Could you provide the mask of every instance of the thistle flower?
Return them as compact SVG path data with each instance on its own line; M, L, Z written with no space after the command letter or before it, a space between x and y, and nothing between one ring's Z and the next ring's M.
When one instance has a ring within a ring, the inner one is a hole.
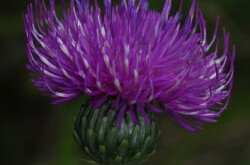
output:
M38 0L34 5L30 4L24 17L25 28L28 40L27 49L29 60L28 68L34 75L33 83L38 88L57 100L53 103L61 103L73 100L83 94L91 97L91 104L95 107L100 107L108 101L112 101L114 113L118 120L118 126L121 127L124 116L128 111L134 123L139 123L137 112L142 115L146 123L150 125L149 111L156 113L166 113L187 129L193 131L201 128L205 122L215 122L217 117L225 110L228 104L233 82L235 47L230 52L229 39L229 33L223 28L224 40L224 53L218 53L219 42L217 35L219 18L216 25L212 38L209 42L207 38L206 22L200 8L194 0L186 19L181 13L181 8L172 15L171 0L166 0L161 13L149 10L147 0L141 0L137 3L133 0L122 0L119 5L112 5L111 0L104 0L104 13L95 0L92 6L89 0L72 0L68 10L63 9L62 17L57 17L54 0L50 0L50 8L48 9L43 1Z

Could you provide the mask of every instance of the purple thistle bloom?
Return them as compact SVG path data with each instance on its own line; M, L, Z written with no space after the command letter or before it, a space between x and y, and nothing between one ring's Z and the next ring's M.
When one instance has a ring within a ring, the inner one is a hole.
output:
M224 30L224 50L223 54L218 54L218 43L217 35L219 18L217 21L214 34L209 42L207 38L206 23L201 10L195 0L193 0L189 14L184 20L180 10L174 14L171 14L171 0L166 1L161 13L149 10L147 0L139 0L137 5L134 0L124 0L118 5L112 6L111 0L104 0L104 14L95 0L95 5L90 5L89 0L72 0L68 10L64 9L62 18L57 17L54 0L50 0L50 8L48 9L43 1L37 0L34 6L30 4L24 17L25 28L28 40L27 49L29 60L28 68L34 75L33 83L41 90L46 92L56 99L55 103L60 103L72 100L83 94L90 96L92 104L97 108L112 99L119 125L121 125L125 112L129 111L135 124L138 120L136 115L137 111L142 114L146 122L150 125L150 120L147 114L149 110L155 113L167 112L171 117L188 130L194 131L202 127L204 122L215 122L217 117L225 110L228 104L233 82L235 47L230 52L229 47L229 33Z

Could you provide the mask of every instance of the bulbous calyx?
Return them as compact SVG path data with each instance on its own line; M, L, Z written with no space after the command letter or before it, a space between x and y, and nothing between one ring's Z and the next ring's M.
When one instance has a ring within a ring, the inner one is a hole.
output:
M160 130L157 124L157 119L155 115L151 113L148 114L151 120L151 125L146 124L142 116L138 113L137 115L139 123L136 125L132 120L130 113L125 113L123 121L120 129L117 124L117 119L114 114L115 114L115 110L112 109L112 105L110 103L106 103L99 108L95 108L87 103L83 105L75 121L75 125L74 136L77 142L85 153L93 159L96 163L101 164L107 165L118 164L123 164L127 165L138 164L146 160L155 153L156 145L159 139L160 134Z

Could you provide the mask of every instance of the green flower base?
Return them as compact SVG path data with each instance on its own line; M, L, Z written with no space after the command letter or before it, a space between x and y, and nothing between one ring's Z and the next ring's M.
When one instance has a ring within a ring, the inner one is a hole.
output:
M155 153L155 148L159 138L160 130L157 125L155 115L151 114L148 114L152 122L151 126L147 125L144 120L142 116L138 113L139 125L134 125L131 117L129 112L125 114L123 122L120 129L118 128L117 123L117 119L114 119L114 111L109 105L105 104L102 108L98 109L93 108L87 104L81 108L80 112L75 121L75 127L74 136L76 140L80 146L96 163L105 165L120 164L130 165L137 164L141 163L146 160Z

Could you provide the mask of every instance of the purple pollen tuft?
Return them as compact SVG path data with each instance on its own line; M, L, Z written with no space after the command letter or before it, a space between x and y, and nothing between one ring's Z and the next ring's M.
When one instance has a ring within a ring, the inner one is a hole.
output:
M37 0L34 4L30 4L24 17L25 28L28 40L27 47L27 52L29 59L28 68L34 75L33 82L37 88L49 94L57 100L53 103L60 103L73 100L83 94L90 96L92 105L99 107L109 100L113 101L114 109L117 113L119 125L121 125L125 112L129 111L135 124L139 122L136 113L141 113L147 123L150 124L150 119L147 115L149 111L156 113L166 112L182 126L191 131L195 131L201 128L204 122L213 122L227 107L233 83L235 46L229 51L229 34L224 28L224 50L223 54L218 54L219 43L217 37L219 17L217 20L214 34L209 42L207 38L206 22L198 4L193 0L190 11L186 18L182 20L181 10L172 15L171 0L166 1L161 13L149 10L147 0L141 0L137 3L133 0L122 0L119 5L112 6L111 0L104 0L104 14L95 0L92 6L89 0L72 0L69 9L63 8L62 17L57 17L54 0L50 0L50 8L46 8L46 2ZM214 50L209 49L214 46Z

